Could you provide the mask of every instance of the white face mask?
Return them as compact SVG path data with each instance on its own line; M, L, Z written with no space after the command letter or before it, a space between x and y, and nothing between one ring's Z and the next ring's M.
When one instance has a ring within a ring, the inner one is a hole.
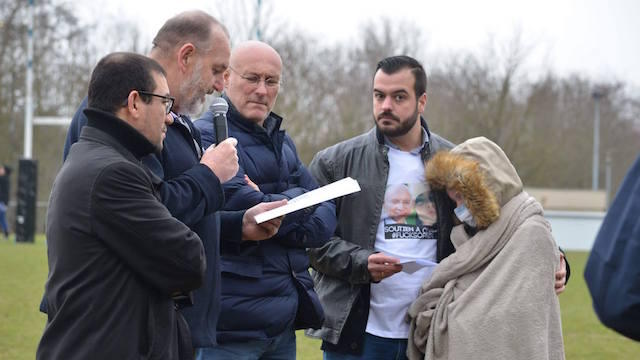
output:
M454 212L456 216L460 221L465 223L472 227L476 227L476 223L472 215L468 209L464 204L462 204L456 208L455 207Z

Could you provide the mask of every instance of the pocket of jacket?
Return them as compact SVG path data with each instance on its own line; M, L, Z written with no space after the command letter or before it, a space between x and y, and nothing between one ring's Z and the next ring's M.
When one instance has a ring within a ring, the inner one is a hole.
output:
M261 258L241 256L223 256L221 259L221 272L238 276L258 279L263 277L263 262Z

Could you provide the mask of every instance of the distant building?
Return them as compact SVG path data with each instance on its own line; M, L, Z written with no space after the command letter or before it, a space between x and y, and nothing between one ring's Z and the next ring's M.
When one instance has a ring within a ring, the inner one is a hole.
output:
M542 205L545 210L578 211L595 211L602 212L606 211L606 193L604 190L598 191L587 190L563 189L529 188L525 188L525 191L538 200Z
M590 251L605 214L606 210L606 194L604 190L600 191L565 189L526 188L525 191L538 200L544 208L545 216L552 226L552 233L558 244L566 250Z

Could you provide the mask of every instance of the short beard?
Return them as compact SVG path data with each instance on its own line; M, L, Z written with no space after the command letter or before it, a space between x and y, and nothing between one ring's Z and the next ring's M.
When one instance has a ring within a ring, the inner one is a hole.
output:
M193 116L198 115L202 112L204 103L199 95L200 81L200 77L202 70L203 66L201 61L197 61L194 68L193 72L190 78L184 81L180 86L180 94L188 94L191 90L195 89L196 91L192 94L192 98L186 99L184 104L181 104L180 113Z
M378 124L377 118L374 114L374 122L378 130L386 136L390 138L400 137L408 133L412 129L416 122L418 118L418 108L417 103L413 114L409 117L400 122L399 126L394 129L385 129L381 128ZM397 119L395 116L389 113L383 113L378 116L386 115L390 115Z

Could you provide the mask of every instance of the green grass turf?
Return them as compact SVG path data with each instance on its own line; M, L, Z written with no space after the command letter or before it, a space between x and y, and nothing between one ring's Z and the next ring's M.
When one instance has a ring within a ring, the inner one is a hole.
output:
M38 236L34 244L16 244L12 240L0 240L0 359L34 359L35 351L46 321L46 316L38 311L47 271L46 250L43 236ZM562 312L566 359L639 359L640 344L627 339L606 328L600 324L592 309L590 299L582 275L587 254L583 252L571 252L567 254L571 263L573 275L566 291L560 297ZM320 341L305 337L300 330L297 334L298 344L298 359L309 360L321 359Z

